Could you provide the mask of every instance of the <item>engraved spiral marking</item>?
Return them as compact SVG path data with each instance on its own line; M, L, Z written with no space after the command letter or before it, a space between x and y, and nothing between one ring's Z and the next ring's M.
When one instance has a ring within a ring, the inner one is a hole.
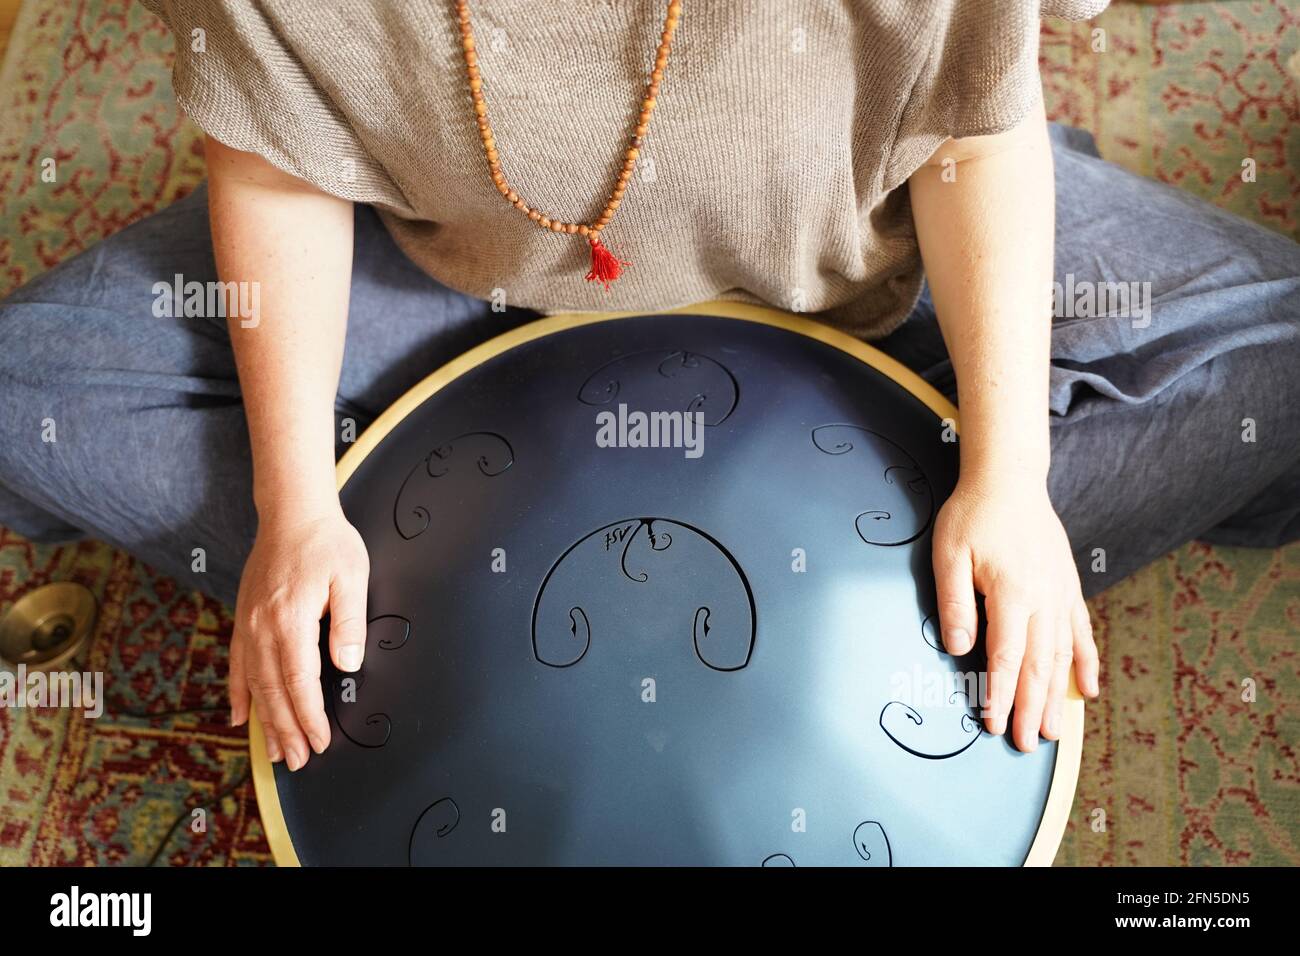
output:
M871 866L882 867L892 867L892 849L886 832L880 823L868 820L859 824L853 834L854 847L860 858Z
M967 694L963 691L958 691L949 697L949 707L926 708L929 719L916 709L900 701L891 701L882 709L879 720L880 727L891 740L908 753L927 759L947 759L957 756L973 745L981 735L979 723L971 716ZM960 717L953 712L960 709Z
M450 797L444 797L430 804L417 818L412 828L408 843L408 865L418 866L438 863L437 853L439 841L447 837L456 827L460 821L461 814L457 803Z
M651 350L618 357L604 364L588 377L579 390L578 400L588 405L608 405L619 399L639 407L704 413L704 425L718 425L729 416L737 404L739 388L734 376L725 366L708 356L684 350Z
M861 426L846 424L825 424L812 429L811 437L814 446L827 455L838 457L848 456L856 450L860 453L853 457L865 463L864 473L868 478L864 492L871 506L857 513L854 523L856 531L864 543L883 546L895 546L907 544L919 538L931 524L934 508L933 489L919 465L905 449L884 436ZM871 482L870 477L875 469L876 479Z
M584 659L597 632L607 641L620 636L634 640L652 634L671 637L672 622L680 621L682 637L689 628L696 657L713 671L737 671L748 664L753 649L755 625L753 598L747 580L735 560L716 540L699 529L670 519L642 517L612 523L584 536L556 560L542 582L534 606L532 628L533 653L539 662L555 668L571 667Z
M510 468L514 461L513 448L504 436L491 432L467 432L436 447L421 461L414 466L400 487L394 505L394 523L399 534L408 541L424 533L433 520L428 509L422 502L433 498L438 492L438 482L450 478L455 481L459 463L471 464L481 477L497 477Z
M362 672L340 674L335 678L333 694L336 720L345 737L358 746L369 749L383 748L391 738L392 722L388 714L380 710L363 714L364 707L362 690L368 680ZM348 680L354 681L356 700L343 700Z
M377 615L367 622L367 649L365 660L370 662L371 675L367 675L365 663L362 670L354 673L334 670L331 682L331 701L335 719L344 736L355 744L368 749L383 748L390 739L393 727L392 720L386 712L368 707L368 701L383 699L382 688L376 688L374 678L376 658L371 656L400 650L408 641L411 630L410 621L402 615ZM347 681L353 681L354 699L344 700ZM368 682L371 691L363 692Z
M946 650L939 635L939 627L937 615L928 615L923 620L921 629L923 639L927 645L935 650L947 654Z

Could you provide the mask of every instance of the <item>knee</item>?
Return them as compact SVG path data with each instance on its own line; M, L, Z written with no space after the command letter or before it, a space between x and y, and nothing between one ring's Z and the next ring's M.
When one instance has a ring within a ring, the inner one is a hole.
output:
M58 354L74 345L76 338L69 335L70 329L60 328L60 323L51 321L52 313L57 313L60 308L44 303L23 301L12 296L0 303L0 378L4 383L7 399L14 385L35 384L43 380L43 370L56 360Z
M29 478L33 461L42 460L41 451L56 438L60 376L58 367L61 353L76 346L77 340L50 326L45 315L50 307L42 304L6 301L0 304L0 417L0 482L14 488Z

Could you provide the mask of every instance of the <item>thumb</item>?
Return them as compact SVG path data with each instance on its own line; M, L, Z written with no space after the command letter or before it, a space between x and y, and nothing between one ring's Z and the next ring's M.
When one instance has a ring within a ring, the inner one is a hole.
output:
M354 672L360 669L364 658L367 631L366 612L366 578L354 576L335 576L330 583L330 626L329 639L331 659L338 669L345 672Z
M965 547L945 547L936 543L933 556L942 643L948 653L957 656L965 655L973 648L978 627L978 616L974 593L973 570L969 552Z

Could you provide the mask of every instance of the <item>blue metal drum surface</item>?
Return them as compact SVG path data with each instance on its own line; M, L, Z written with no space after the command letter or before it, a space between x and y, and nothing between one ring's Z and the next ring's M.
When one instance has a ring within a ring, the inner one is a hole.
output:
M340 493L346 513L366 540L372 560L366 664L353 682L326 663L323 677L334 737L329 750L295 774L277 765L274 781L294 847L303 864L468 865L507 864L1020 865L1034 840L1051 785L1057 747L1047 742L1029 755L982 731L976 706L980 654L951 658L938 641L930 550L934 516L957 480L957 444L934 412L894 380L846 353L796 331L730 318L675 314L615 319L565 329L510 348L452 380L402 419L361 462ZM698 453L682 447L603 447L597 428L635 411L691 413L702 425Z

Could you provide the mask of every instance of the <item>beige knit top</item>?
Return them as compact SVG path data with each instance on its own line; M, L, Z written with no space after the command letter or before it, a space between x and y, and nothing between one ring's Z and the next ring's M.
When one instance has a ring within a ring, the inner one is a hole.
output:
M626 196L602 239L630 266L609 290L583 280L591 254L582 237L545 232L502 199L490 178L476 127L453 4L443 0L143 0L170 24L176 37L174 89L180 105L208 134L346 199L375 204L400 247L429 275L462 292L541 310L653 310L724 297L810 312L864 338L883 336L905 318L920 291L921 266L905 181L946 138L992 133L1016 125L1038 96L1037 41L1040 15L1087 18L1102 11L1102 0L686 0L655 112ZM567 221L588 222L598 215L620 168L654 56L667 0L470 0L484 90L504 174L529 205Z

